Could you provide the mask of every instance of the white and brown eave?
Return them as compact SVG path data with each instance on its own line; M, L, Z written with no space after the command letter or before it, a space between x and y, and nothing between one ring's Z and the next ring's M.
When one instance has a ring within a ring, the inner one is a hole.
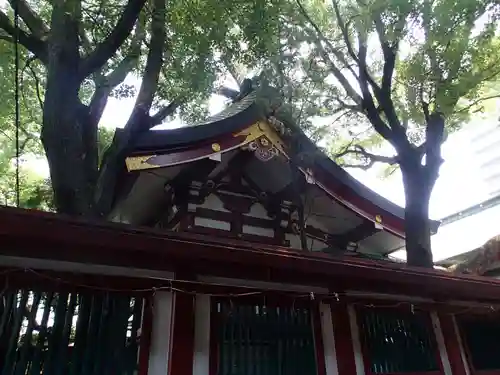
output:
M288 142L288 129L276 119L262 119L255 110L253 101L247 98L245 102L236 104L202 124L175 130L153 130L140 139L124 160L128 174L123 178L130 187L123 190L112 214L112 220L141 224L155 225L170 229L233 237L253 242L259 242L295 248L301 245L297 240L297 202L294 198L292 182L293 174L289 161L292 151ZM297 165L302 176L299 189L307 218L305 231L312 250L328 248L347 250L350 244L360 244L364 251L385 254L398 247L404 237L404 210L386 200L358 182L325 155L303 134L298 134L303 152L313 154L312 162Z

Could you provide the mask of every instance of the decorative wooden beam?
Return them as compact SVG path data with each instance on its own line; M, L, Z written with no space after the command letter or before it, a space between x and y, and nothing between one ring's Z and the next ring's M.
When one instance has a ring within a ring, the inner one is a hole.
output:
M173 228L179 221L182 216L182 211L186 212L189 199L189 186L194 179L206 180L208 176L218 164L216 161L209 159L204 159L196 162L182 170L173 180L168 183L173 190L172 197L169 197L159 210L159 212L149 222L149 224L158 223L167 210L174 205L178 208L178 212L171 218L170 222L161 224L165 228Z
M381 230L376 228L375 224L369 220L365 220L362 224L359 225L345 233L332 237L333 240L337 246L343 246L343 247L347 246L349 242L357 243L375 234Z

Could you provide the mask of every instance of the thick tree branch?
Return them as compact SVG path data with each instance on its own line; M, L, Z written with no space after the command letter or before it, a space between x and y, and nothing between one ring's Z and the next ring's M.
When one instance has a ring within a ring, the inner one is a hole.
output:
M105 76L100 75L94 79L96 84L96 88L90 102L89 107L91 122L97 126L101 118L108 100L109 96L114 88L123 82L128 74L136 64L137 58L131 56L127 56L121 61L111 73Z
M347 48L347 50L352 59L356 62L358 62L358 57L356 53L350 40L348 31L346 23L343 21L338 4L336 0L332 0L333 5L335 14L337 21L337 23L339 27L345 44Z
M96 72L94 78L96 88L90 102L89 108L90 114L90 122L96 126L97 126L101 118L108 100L108 98L114 88L123 82L127 76L137 64L140 56L140 52L142 42L145 36L145 32L144 28L145 22L145 18L140 16L136 28L129 52L117 65L112 72L104 76L101 72Z
M222 61L225 67L235 82L238 86L238 87L241 85L243 78L238 72L236 67L234 65L231 60L227 55L223 54L221 57L221 61Z
M10 43L13 43L14 41L13 37L10 35L9 35L2 30L0 30L0 40L2 40L6 41Z
M83 79L102 67L116 52L129 36L138 18L140 13L144 6L146 0L129 0L121 16L113 30L108 37L95 48L94 51L83 60L80 67L79 72L80 79Z
M358 37L359 43L358 51L359 61L359 81L363 97L363 106L365 107L367 116L377 132L392 144L400 154L406 152L411 146L406 136L406 130L401 124L395 110L394 104L391 97L391 92L385 93L377 86L372 86L380 108L376 108L373 96L372 96L368 85L370 80L367 64L367 37L366 33L360 32ZM380 111L383 111L388 122L385 122L380 116Z
M27 33L21 29L19 31L19 43L36 56L45 66L48 62L48 58L47 53L48 51L46 42L43 41L37 38L33 35ZM0 29L3 29L4 32L13 37L15 33L14 25L10 21L8 17L4 12L0 10ZM3 36L2 39L7 40ZM14 39L12 38L11 40L13 43Z
M159 109L157 113L155 115L151 116L152 121L151 122L151 127L158 125L162 123L164 119L173 114L174 114L177 109L181 105L183 101L179 99L176 99L167 105Z
M299 0L297 0L300 12L311 26L312 26L316 33L317 42L315 43L321 54L323 59L328 66L332 73L339 82L351 99L358 104L360 104L362 100L361 96L356 91L328 55L327 51L323 48L322 41L326 44L334 55L338 58L353 75L357 77L355 73L341 54L334 47L324 35L316 23L311 18Z
M101 165L100 172L95 191L95 206L96 214L102 216L106 215L111 208L113 201L113 192L115 191L117 180L117 171L123 159L125 151L133 138L140 132L149 130L153 125L154 120L149 114L157 88L163 60L163 52L166 36L165 25L166 19L165 0L154 0L153 5L153 17L151 23L151 37L144 75L135 105L131 115L119 137L115 136L112 144L105 152Z
M30 31L33 36L43 41L48 35L50 31L46 24L44 22L32 9L28 3L24 0L8 0L13 10L17 6L19 13L20 18L22 19Z
M430 112L429 109L429 104L424 98L424 92L423 83L421 83L419 89L419 93L420 101L422 109L426 123L430 122L429 121Z
M496 98L500 98L500 94L493 94L495 95L486 96L475 100L468 105L464 107L459 109L460 110L455 111L455 114L462 113L469 111L471 108L480 103L484 101Z
M92 46L90 41L84 28L82 24L80 23L79 37L81 42L81 44L85 53L86 54L90 54L92 50Z
M363 106L366 112L368 118L376 130L383 138L392 143L394 135L392 131L382 119L376 107L368 85L366 62L367 50L366 41L360 34L359 39L359 48L358 46L359 54L359 82L363 97Z
M401 31L398 29L403 27L406 14L401 14L396 24L395 41L391 44L388 40L383 23L379 14L374 14L373 17L375 26L381 46L384 58L384 62L382 79L382 83L380 89L376 89L374 88L377 99L382 107L390 126L394 133L396 138L401 145L406 144L406 137L405 128L400 122L395 110L394 104L392 100L392 83L395 67L398 47L399 45L399 35Z
M362 113L363 112L363 108L362 105L354 105L345 103L344 101L339 98L335 98L335 99L340 105L338 109L334 111L333 110L333 115L341 110L345 110Z
M106 85L101 86L96 88L91 99L88 107L89 117L89 121L88 127L97 127L101 118L108 101L108 99L112 89Z
M353 60L357 63L359 68L360 61L359 57L356 53L353 46L349 36L349 32L347 23L343 19L337 2L333 1L334 10L337 23L341 31L342 37L345 45L349 54ZM381 92L381 88L379 86L375 81L371 75L365 62L364 66L365 68L365 75L366 79L372 88L378 98ZM361 33L362 31L357 30Z
M155 93L157 89L163 61L163 51L165 46L166 36L165 24L166 20L165 0L153 0L153 14L151 24L151 36L149 50L146 62L146 65L138 95L135 105L135 109L139 107L146 113L148 113L152 105Z
M309 15L307 11L303 6L299 0L296 1L302 14L307 21L312 27L316 33L316 37L319 41L324 43L328 49L330 53L332 53L349 72L356 78L357 78L356 72L346 59L343 52L339 50L339 48L334 47L330 40L326 37L319 27L312 19ZM356 60L355 53L353 53L355 62Z
M239 94L239 91L223 86L219 88L215 90L214 89L214 93L225 97L229 99L233 99L233 100L237 98Z
M445 119L443 114L438 112L430 114L426 129L425 151L426 155L426 167L432 169L431 173L437 173L439 168L443 161L441 157L441 146L444 141Z
M384 64L382 82L382 92L391 94L392 88L392 82L397 54L401 37L406 21L408 14L401 11L395 24L393 35L395 39L391 42L387 37L380 15L375 15L374 20L377 33L378 34L384 58Z
M378 14L374 14L374 22L375 26L381 46L384 58L383 74L382 77L381 94L385 97L390 97L392 90L392 80L395 67L396 57L396 52L399 44L397 41L394 47L391 46L387 40L385 32L385 28Z
M381 109L387 118L388 124L387 128L391 129L395 140L399 143L401 147L406 146L406 142L405 131L398 118L391 97L391 88L396 59L397 43L395 47L391 47L386 38L383 24L380 18L377 14L373 15L376 30L381 41L382 49L384 57L384 64L382 82L382 86L378 85L370 74L366 61L367 47L367 39L363 30L358 30L358 38L359 46L357 56L350 40L347 26L342 17L338 4L334 0L333 5L338 24L345 44L351 57L357 62L360 70L358 80L362 90L364 99L371 108L371 103L375 104L373 98L368 87L370 85ZM378 109L377 114L370 108L370 119L376 120L375 126L377 131L383 130L382 136L387 139L384 134L388 132L382 126L383 122L380 117ZM366 6L361 2L357 2L361 7Z
M376 163L385 163L391 165L397 164L398 160L397 156L386 156L374 154L367 151L363 146L357 145L352 146L348 145L343 151L334 155L335 159L350 155L361 158L364 164L357 164L341 163L340 165L345 168L356 168L366 170L372 167Z
M112 89L121 84L125 80L127 76L134 68L137 64L139 55L129 54L121 60L112 72L105 76L103 78L109 88Z
M24 69L29 69L35 82L35 86L36 94L41 111L43 111L44 106L43 102L44 102L42 97L40 80L31 64L34 60L33 56L32 58L27 59ZM23 73L21 73L21 80L23 77Z
M137 64L141 54L141 46L146 34L144 29L145 23L144 17L140 16L138 22L136 26L136 30L131 44L129 53L118 64L114 70L105 77L107 84L113 88L123 82L127 76Z

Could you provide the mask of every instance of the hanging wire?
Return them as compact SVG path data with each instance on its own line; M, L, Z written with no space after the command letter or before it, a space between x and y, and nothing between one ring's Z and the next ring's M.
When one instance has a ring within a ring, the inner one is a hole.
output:
M19 22L19 14L18 1L14 1L14 39L15 61L15 137L16 159L15 181L16 199L16 206L20 208L20 144L19 139L20 117L20 107L19 103L20 99L19 68L19 37L20 33Z
M410 299L391 302L374 298L372 303L349 300L349 294L344 294L339 300L339 293L331 292L320 294L313 292L298 292L274 291L276 293L291 299L294 310L298 300L309 300L313 302L334 303L347 303L351 305L373 309L399 309L407 307L412 314L418 311L438 311L450 316L466 314L470 312L479 312L497 314L500 310L500 305L493 305L470 301L469 307L456 301L429 301L430 305L425 304L421 305ZM175 292L193 296L200 294L217 298L228 298L230 305L234 305L234 299L255 296L261 296L265 299L263 305L267 305L267 293L273 292L269 290L250 287L243 287L246 291L231 293L209 293L179 288L173 285L173 280L163 280L166 284L138 289L121 289L81 283L48 274L43 271L38 271L28 268L22 269L18 267L0 271L0 275L5 277L5 286L0 295L9 287L9 275L22 272L29 273L40 279L78 288L113 293L149 293L154 294L161 291ZM200 281L186 280L174 280L178 283L196 285L205 285L231 287L231 285L206 283ZM457 311L450 311L450 308L461 308ZM348 298L343 301L343 297Z

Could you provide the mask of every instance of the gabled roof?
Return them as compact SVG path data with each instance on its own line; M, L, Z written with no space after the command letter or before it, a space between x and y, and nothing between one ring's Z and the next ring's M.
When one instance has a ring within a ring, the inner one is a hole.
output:
M242 143L234 138L243 132L253 124L265 120L262 110L256 102L256 94L253 92L240 100L230 105L223 111L209 118L204 122L181 128L166 130L151 130L140 135L130 147L128 162L145 163L144 169L149 168L171 166L175 163L182 163L209 156L214 153L227 151ZM301 130L287 128L287 132L292 133L302 153L314 155L314 163L312 170L317 183L322 186L336 199L353 210L372 221L382 219L382 225L398 236L404 237L404 209L384 198L359 182L321 151ZM182 157L178 156L166 158L161 155L183 152L187 154ZM436 233L439 223L433 220L432 225L432 231ZM195 152L197 148L205 148L205 153ZM214 150L209 147L214 144L221 148ZM290 153L290 149L285 143L285 152ZM276 134L283 139L283 134ZM142 158L145 154L150 158Z
M456 274L460 274L469 273L477 275L485 275L494 271L497 271L500 267L500 235L491 238L481 246L471 251L437 262L437 264L449 268L450 271Z

